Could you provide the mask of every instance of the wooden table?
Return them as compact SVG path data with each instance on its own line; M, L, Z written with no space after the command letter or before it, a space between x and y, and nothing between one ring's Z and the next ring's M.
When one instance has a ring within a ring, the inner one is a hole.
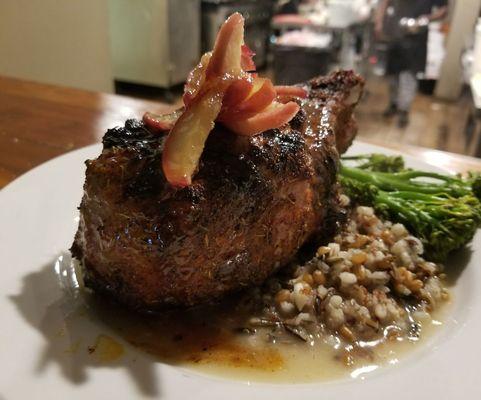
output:
M0 188L4 186L20 175L43 162L69 151L99 142L107 129L123 124L127 118L141 118L145 111L157 111L162 112L171 110L172 106L166 104L120 96L36 83L10 78L0 77Z
M166 104L135 99L123 96L105 94L29 82L10 78L0 77L0 189L23 173L43 162L69 151L88 145L99 142L107 129L122 124L128 118L140 118L146 110L163 112L171 110L172 106ZM470 157L435 150L385 143L372 143L383 145L414 156L430 164L441 166L456 172L471 170L481 171L481 160Z

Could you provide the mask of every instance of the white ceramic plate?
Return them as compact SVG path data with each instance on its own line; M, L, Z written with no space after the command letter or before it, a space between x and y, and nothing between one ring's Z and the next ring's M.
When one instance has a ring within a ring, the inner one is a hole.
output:
M99 319L76 313L74 299L65 293L74 278L54 263L62 253L66 258L77 226L77 207L81 199L84 176L84 160L96 157L101 150L98 144L68 154L48 162L22 176L0 192L0 250L1 270L0 287L2 295L0 303L0 399L85 399L112 398L117 400L148 398L179 399L183 398L204 399L330 399L454 399L462 396L468 399L480 399L481 344L481 235L477 235L470 248L449 264L449 268L459 269L459 275L453 291L454 303L450 316L441 332L393 367L385 367L360 379L348 379L336 382L295 385L281 385L241 382L206 376L187 370L163 364L124 343L126 354L114 364L95 363L85 350L99 333L113 334ZM392 152L386 149L357 142L349 153ZM406 155L408 166L430 170L434 168Z

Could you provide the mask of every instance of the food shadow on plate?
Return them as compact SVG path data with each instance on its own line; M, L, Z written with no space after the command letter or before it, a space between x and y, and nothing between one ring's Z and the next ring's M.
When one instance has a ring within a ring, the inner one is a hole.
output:
M39 271L30 273L23 278L20 294L9 296L25 320L42 334L45 344L39 356L35 371L41 375L51 363L58 366L63 376L72 383L78 385L87 383L90 374L97 368L122 369L131 377L139 391L145 396L160 396L159 375L155 373L156 360L146 354L134 349L118 337L117 333L103 320L108 310L97 310L90 296L84 294L69 253L65 252L56 259L44 266Z
M447 282L450 286L454 286L463 273L472 258L473 251L469 245L453 251L449 254L447 259L444 264L447 268L446 267Z

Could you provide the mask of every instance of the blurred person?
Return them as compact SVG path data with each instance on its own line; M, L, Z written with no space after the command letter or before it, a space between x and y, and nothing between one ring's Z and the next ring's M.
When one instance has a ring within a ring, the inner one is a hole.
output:
M427 51L428 26L430 22L444 18L447 13L447 0L380 0L375 17L375 34L378 39L385 40L388 44L386 72L389 84L389 104L383 115L387 118L398 115L398 125L401 129L408 125L410 108L418 88L417 74L425 72Z

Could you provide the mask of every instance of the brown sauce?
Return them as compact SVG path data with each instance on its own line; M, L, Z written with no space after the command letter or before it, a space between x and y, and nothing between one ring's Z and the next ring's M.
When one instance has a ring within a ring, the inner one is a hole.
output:
M94 346L88 346L88 353L92 355L98 363L110 363L114 362L118 360L123 356L124 352L124 347L116 340L110 336L103 334L97 336Z
M104 299L92 297L89 302L90 310L105 323L116 331L125 340L134 346L141 349L163 361L172 364L197 364L216 363L236 368L240 367L259 370L274 371L283 368L284 360L277 348L269 345L261 347L247 345L243 337L249 334L243 332L243 316L239 314L230 315L231 302L227 302L220 305L192 309L187 311L181 310L174 310L162 313L143 315L130 312L110 303Z
M386 366L398 363L400 358L431 338L439 330L448 308L446 304L429 319L419 324L420 332L411 339L394 336L388 340L345 348L335 341L336 337L321 338L313 343L307 343L293 337L266 340L270 334L271 328L259 328L255 334L248 327L247 320L252 314L251 307L245 307L240 297L232 297L219 305L200 307L188 310L173 310L162 313L145 315L134 313L93 294L78 286L73 288L77 299L81 297L83 306L78 310L75 318L88 318L93 321L98 321L108 327L109 335L99 329L96 340L86 348L94 361L103 364L114 363L123 358L129 350L121 344L122 340L151 355L160 362L191 369L195 371L237 380L285 383L296 383L332 380L351 377L363 379L365 375ZM74 354L81 345L76 343L65 351ZM68 275L72 276L73 265L69 265L70 271Z
M415 338L410 339L395 337L384 342L366 343L366 347L355 347L346 349L321 339L311 345L296 339L271 343L264 340L270 329L261 329L254 335L244 328L247 315L232 312L234 299L217 306L202 307L187 311L175 310L159 314L141 315L130 312L103 299L89 295L89 314L99 318L118 334L123 340L153 356L161 362L195 370L199 372L240 380L288 383L294 383L333 380L349 377L362 379L365 375L385 366L397 364L403 356L419 346L420 342L426 342L440 327L446 306L435 314L433 319L420 323L421 333Z

